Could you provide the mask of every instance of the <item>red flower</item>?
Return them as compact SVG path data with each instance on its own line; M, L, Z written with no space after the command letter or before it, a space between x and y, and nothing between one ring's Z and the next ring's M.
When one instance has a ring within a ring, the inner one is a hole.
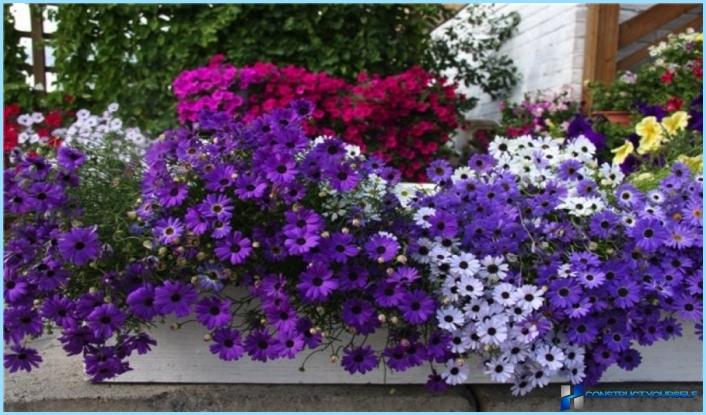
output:
M668 85L672 83L674 79L675 73L668 70L666 70L662 75L660 79L662 83Z
M684 101L677 97L671 97L667 102L666 107L666 111L669 112L673 112L677 111L681 109Z
M52 129L56 129L61 127L63 123L63 118L59 110L53 110L45 115L45 123L48 127Z
M702 71L702 67L703 65L701 60L696 60L692 69L692 74L698 78L698 79L702 79L703 75Z
M7 124L7 122L4 126L4 131L3 148L4 152L8 152L14 148L18 145L18 135L17 126L12 124Z

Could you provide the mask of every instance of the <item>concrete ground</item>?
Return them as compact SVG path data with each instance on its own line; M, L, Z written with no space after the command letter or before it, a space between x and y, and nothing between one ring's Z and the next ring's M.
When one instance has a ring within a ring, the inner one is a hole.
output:
M47 346L43 351L45 362L40 368L29 373L10 374L5 371L4 410L10 411L233 411L481 411L559 411L560 385L553 384L517 399L511 395L508 385L472 385L454 388L443 394L433 394L416 385L391 386L377 385L259 385L233 384L89 384L82 374L81 358L64 357L59 347ZM702 385L696 383L636 384L604 384L594 389L648 390L652 389L698 391L697 399L614 399L610 400L586 399L584 411L702 411Z

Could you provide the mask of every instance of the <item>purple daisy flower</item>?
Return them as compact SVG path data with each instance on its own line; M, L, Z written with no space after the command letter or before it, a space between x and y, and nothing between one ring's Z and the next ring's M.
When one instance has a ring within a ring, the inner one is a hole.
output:
M317 235L309 233L304 230L291 230L287 234L287 239L285 239L284 244L291 256L292 255L302 255L307 253L314 248L317 247L321 238Z
M407 291L401 286L395 283L384 283L378 285L373 294L376 303L382 307L394 307L399 305L405 298Z
M279 185L286 185L294 181L297 175L296 162L291 158L282 154L277 154L273 156L271 161L265 167L266 177L273 183Z
M185 217L185 224L187 229L195 235L199 236L205 234L208 229L208 223L205 219L199 212L196 208L188 208Z
M620 219L618 215L608 210L604 210L594 215L591 220L590 231L591 235L600 238L606 239L617 233L618 229L617 226Z
M320 263L316 263L306 269L300 276L300 281L297 285L297 287L306 300L312 302L319 302L327 299L338 287L338 280L334 278L333 273L325 264Z
M325 249L330 258L335 262L342 263L347 262L349 258L355 257L358 253L358 249L354 242L353 236L349 233L342 233L338 232L332 234L329 238L325 240Z
M139 318L149 321L158 314L155 305L155 290L151 285L147 284L140 287L131 292L127 297L126 301L128 305L130 312Z
M648 252L653 251L663 245L669 234L659 220L650 218L645 218L637 221L635 225L631 230L630 234L636 241L636 245L640 248Z
M395 238L388 234L379 233L372 236L365 245L365 248L370 258L379 262L387 262L395 258L400 248L399 244Z
M159 198L162 205L166 207L174 207L179 206L185 201L188 196L188 188L185 184L173 183L169 185L158 189L157 195Z
M86 161L86 157L83 153L76 149L66 146L61 146L57 153L57 161L59 166L64 169L68 171L73 171L81 167Z
M96 233L96 227L90 228L75 228L61 235L58 242L58 247L59 251L66 260L78 266L83 265L93 260L97 259L100 252L100 242Z
M402 266L395 269L393 273L387 278L387 281L397 283L408 285L416 281L421 277L417 269L409 266Z
M273 359L279 356L278 355L276 350L276 342L268 332L264 329L260 329L256 330L253 330L246 339L245 344L245 348L248 354L253 360L265 362L269 359Z
M235 231L230 238L224 238L217 243L214 252L217 258L225 262L229 262L233 265L243 264L252 252L252 242L238 231Z
M344 350L344 355L341 360L341 364L349 373L353 374L357 373L364 374L374 369L378 364L378 359L371 346L362 346L364 347L351 348Z
M107 339L125 323L126 317L124 313L119 308L113 304L103 304L91 312L86 319L88 327L92 330L94 335L96 338Z
M435 160L427 167L426 172L427 177L434 183L441 183L447 180L451 177L453 170L451 166L448 161L444 160Z
M186 317L190 312L191 305L197 300L198 294L192 285L179 282L169 281L165 281L162 286L156 288L155 293L155 299L154 303L157 311L162 314L168 314L173 313L178 317Z
M435 312L435 301L422 290L414 290L406 295L406 297L398 307L402 313L405 320L412 324L421 324L426 322Z
M222 194L209 194L203 202L199 206L200 213L206 218L216 219L224 222L229 221L232 215L233 208L228 197Z
M558 172L559 176L562 180L569 181L577 181L582 179L583 177L580 173L583 168L583 164L577 160L571 159L565 161L560 164Z
M217 297L208 297L203 299L196 304L195 309L198 321L210 330L228 325L231 321L232 317L231 309L231 301L226 299L221 299Z
M276 328L279 333L289 333L294 332L298 321L298 317L295 309L286 304L279 307L273 307L266 311L267 318L269 323Z
M641 364L641 355L638 350L632 349L628 349L619 353L618 360L617 362L618 366L625 370L630 371L634 369Z
M214 343L209 348L212 353L218 355L219 358L226 361L238 360L244 353L244 348L241 342L240 334L238 330L227 328L222 328L215 330L212 336Z
M54 296L45 300L42 306L41 313L44 318L54 321L58 325L62 327L73 327L76 323L76 319L74 315L75 304L67 297L63 297L55 294Z
M430 229L431 235L443 238L454 238L458 231L458 223L455 215L445 212L441 210L437 210L429 219Z
M640 292L640 287L632 280L626 277L618 280L612 281L609 286L609 291L613 298L615 304L620 308L627 309L639 301L641 297Z
M326 171L331 186L336 190L340 192L348 192L355 188L360 179L358 173L352 169L348 164L342 164L331 168Z
M548 295L553 305L562 308L570 308L573 304L578 302L583 291L569 279L560 279L562 280L557 280L551 283Z
M342 306L342 312L341 316L344 323L354 328L360 334L370 334L379 324L374 308L369 302L359 299L353 298L345 301Z
M42 361L41 357L35 349L28 348L17 345L11 347L12 353L4 353L4 367L9 370L10 373L14 373L18 371L23 370L30 372L34 366L36 369Z
M280 332L272 351L279 357L291 359L295 358L300 351L304 349L305 345L303 337L292 331Z
M161 219L155 224L153 231L154 237L158 239L162 243L168 245L176 244L182 236L184 229L183 223L179 219L172 217Z

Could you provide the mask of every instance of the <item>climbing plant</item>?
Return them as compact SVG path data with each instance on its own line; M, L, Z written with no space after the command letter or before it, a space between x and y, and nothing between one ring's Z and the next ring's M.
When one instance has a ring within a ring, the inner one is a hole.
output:
M475 4L467 7L445 25L438 35L432 39L426 53L424 66L436 73L450 73L456 82L467 87L475 86L494 99L504 97L519 80L519 74L510 57L500 52L500 48L513 36L520 22L520 17L517 12L499 13L494 5L484 4ZM469 110L476 102L474 97L467 104Z

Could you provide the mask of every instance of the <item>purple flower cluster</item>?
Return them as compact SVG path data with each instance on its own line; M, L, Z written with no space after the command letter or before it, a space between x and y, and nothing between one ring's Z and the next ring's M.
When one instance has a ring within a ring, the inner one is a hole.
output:
M147 151L142 198L137 214L144 228L152 230L150 243L156 253L169 252L161 261L168 273L157 273L154 282L138 286L128 295L129 312L146 320L156 315L173 314L181 318L191 314L210 331L211 352L224 360L236 360L247 354L252 360L292 359L307 349L329 346L345 333L351 339L342 351L341 365L351 373L364 373L376 367L383 358L391 369L399 371L447 356L438 337L433 345L428 343L423 329L436 313L437 304L424 280L416 269L407 265L405 236L411 225L401 220L404 216L392 189L400 174L373 159L365 160L358 149L335 138L323 137L310 141L304 133L303 123L313 110L308 102L296 101L290 107L270 113L244 125L220 113L203 112L195 125L170 131ZM388 347L376 352L365 340L384 325L389 329Z
M144 277L148 269L142 262L136 262L119 274L105 274L100 285L111 290L116 301L111 300L106 291L80 289L79 281L85 273L95 274L90 265L102 260L106 251L99 238L96 227L75 225L74 221L80 219L80 212L73 202L72 193L79 185L79 172L87 157L79 150L65 146L59 148L55 158L45 158L35 154L20 155L14 167L4 171L4 203L6 224L10 224L4 252L4 334L7 347L3 364L11 373L20 370L29 371L43 360L41 356L26 343L42 335L49 324L60 329L60 341L68 355L83 354L88 375L96 382L130 370L125 358L136 351L141 354L147 352L155 342L145 334L129 329L127 325L128 317L121 299L121 288Z

